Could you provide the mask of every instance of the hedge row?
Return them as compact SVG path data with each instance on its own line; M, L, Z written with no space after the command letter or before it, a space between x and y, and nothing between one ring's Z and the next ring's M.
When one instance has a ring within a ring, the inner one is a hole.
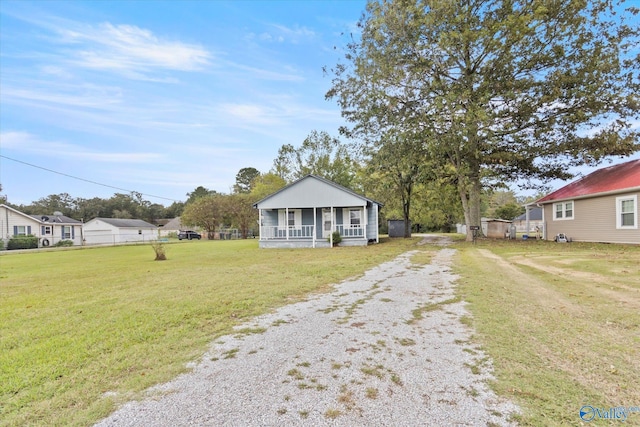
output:
M7 244L7 250L22 249L29 249L38 248L38 238L34 236L21 236L19 237L14 237L9 240Z

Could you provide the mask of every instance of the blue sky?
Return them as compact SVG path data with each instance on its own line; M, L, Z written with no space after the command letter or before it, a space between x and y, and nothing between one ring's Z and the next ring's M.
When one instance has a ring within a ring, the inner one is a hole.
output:
M186 193L200 186L228 193L240 168L253 167L267 173L281 145L289 143L297 147L314 128L338 136L338 127L343 124L337 104L323 98L330 85L330 76L323 76L322 66L333 66L341 58L346 34L353 31L366 1L11 1L1 0L0 5L0 155L100 183L177 200L186 200ZM0 182L11 203L28 203L51 194L66 192L75 197L109 197L119 190L87 183L0 157ZM148 201L168 205L172 201L145 196Z
M186 200L186 194L199 186L228 193L240 168L253 167L267 173L282 144L299 145L312 130L325 131L338 137L338 127L343 124L337 104L323 98L330 85L330 76L323 76L322 66L333 66L343 55L342 49L365 6L366 0L314 1L47 1L1 0L0 11L0 155L123 190L88 183L0 157L0 182L10 203L27 204L45 196L65 192L74 197L110 197L114 192L139 191L152 203L170 204L172 200Z

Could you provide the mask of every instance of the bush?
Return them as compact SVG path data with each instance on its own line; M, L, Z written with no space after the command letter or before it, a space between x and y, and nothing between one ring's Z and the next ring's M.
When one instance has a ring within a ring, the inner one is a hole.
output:
M0 239L0 251L4 250L5 249L4 244L4 240L2 239Z
M7 250L24 249L29 249L38 248L38 238L32 235L22 236L14 237L10 239L7 245Z
M156 255L155 258L156 261L161 260L166 260L166 253L165 248L162 242L158 241L156 241L151 243L152 248L153 248Z
M339 231L334 231L332 234L333 245L335 246L342 242L342 238Z
M57 247L68 247L73 246L73 241L71 240L61 240L52 246Z

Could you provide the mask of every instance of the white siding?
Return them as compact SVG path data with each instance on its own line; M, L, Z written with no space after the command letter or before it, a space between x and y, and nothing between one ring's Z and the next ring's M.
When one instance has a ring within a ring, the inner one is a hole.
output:
M268 198L258 204L258 208L263 209L274 209L287 207L294 208L307 208L333 206L364 206L367 202L362 198L310 176L301 180Z

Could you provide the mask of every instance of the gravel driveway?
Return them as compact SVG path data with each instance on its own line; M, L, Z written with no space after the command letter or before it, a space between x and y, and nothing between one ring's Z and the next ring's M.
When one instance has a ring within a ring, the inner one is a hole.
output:
M220 338L191 370L170 382L148 390L145 400L127 403L109 417L101 421L97 426L281 426L285 425L336 426L386 425L391 426L512 425L508 420L517 407L495 395L485 384L491 377L491 362L470 340L472 331L460 321L463 316L468 316L463 303L454 298L455 276L449 271L454 250L442 247L429 265L411 265L411 251L372 269L359 278L339 283L331 293L311 296L306 301L292 304L240 326L238 334Z

